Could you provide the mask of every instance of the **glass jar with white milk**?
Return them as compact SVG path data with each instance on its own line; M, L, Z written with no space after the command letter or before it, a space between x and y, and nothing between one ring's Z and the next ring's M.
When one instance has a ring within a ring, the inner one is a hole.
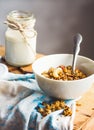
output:
M16 10L11 12L10 12L7 17L7 20L5 22L8 26L8 27L5 33L5 59L8 64L15 66L24 66L30 64L35 60L36 56L36 43L37 33L34 28L34 27L36 20L33 14L29 12L25 12Z

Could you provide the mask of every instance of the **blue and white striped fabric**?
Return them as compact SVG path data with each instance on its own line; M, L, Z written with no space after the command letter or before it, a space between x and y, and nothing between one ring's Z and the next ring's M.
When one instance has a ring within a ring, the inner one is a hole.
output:
M35 79L33 74L28 74L24 75L16 74L9 73L6 78L6 80L2 80L0 83L0 130L72 130L73 128L73 121L75 114L75 101L69 100L66 101L66 104L71 107L73 112L72 116L66 116L68 117L61 116L61 114L63 110L59 110L52 113L43 118L41 114L38 112L36 108L44 101L49 102L55 99L49 97L42 92L38 86Z

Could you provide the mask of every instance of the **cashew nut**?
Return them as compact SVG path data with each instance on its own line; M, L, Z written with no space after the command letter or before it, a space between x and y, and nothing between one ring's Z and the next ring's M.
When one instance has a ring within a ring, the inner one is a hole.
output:
M61 68L56 68L55 70L54 68L53 75L56 79L57 78L59 77L59 74L63 72Z

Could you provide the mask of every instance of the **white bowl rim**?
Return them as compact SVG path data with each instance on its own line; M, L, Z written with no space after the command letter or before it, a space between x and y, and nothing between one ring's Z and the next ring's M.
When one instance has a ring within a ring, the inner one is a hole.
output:
M71 54L65 53L56 53L58 54L53 54L45 55L37 59L33 62L32 66L41 59L45 59L43 58L48 57L58 55L68 55L73 56L73 54L69 53ZM92 62L94 62L94 60L91 59L87 57L80 55L77 56L80 57Z

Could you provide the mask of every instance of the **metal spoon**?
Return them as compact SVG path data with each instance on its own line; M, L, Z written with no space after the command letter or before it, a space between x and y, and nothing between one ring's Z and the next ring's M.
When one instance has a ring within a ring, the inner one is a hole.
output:
M78 33L78 35L77 33L74 37L74 43L73 56L72 69L73 73L75 73L76 62L77 60L77 56L80 50L80 45L82 41L82 35Z

